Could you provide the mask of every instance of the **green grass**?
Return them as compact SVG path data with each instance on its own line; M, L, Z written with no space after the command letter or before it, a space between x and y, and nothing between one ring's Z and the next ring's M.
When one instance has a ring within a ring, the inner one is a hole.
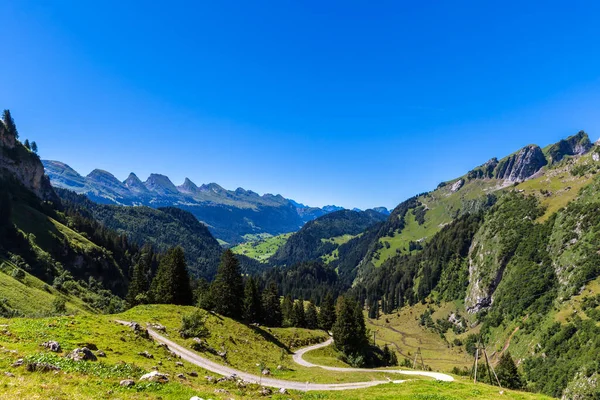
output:
M453 193L450 189L451 183L417 199L427 208L423 224L419 225L414 216L413 210L409 210L405 218L405 228L400 232L396 232L393 236L383 237L379 240L383 247L373 255L372 261L375 266L379 266L387 259L396 255L398 251L404 254L408 254L408 246L410 241L420 241L424 244L447 224L451 222L459 213L470 209L475 201L490 193L499 189L501 181L493 180L484 180L478 179L465 182L462 188Z
M181 315L192 311L192 307L162 306L144 306L113 316L86 314L62 317L30 319L26 318L0 319L0 371L12 372L16 377L0 376L0 398L5 399L37 398L44 399L86 399L90 398L111 399L188 399L194 395L204 398L259 398L258 385L249 385L245 388L238 388L232 383L210 384L203 376L212 374L184 361L172 358L168 351L158 346L152 341L136 334L128 327L115 323L114 319L133 319L139 322L158 321L166 326L169 339L185 344L177 332ZM301 368L290 365L287 354L281 362L281 348L293 348L324 339L324 332L285 328L258 331L225 318L210 316L206 322L211 334L207 340L211 346L225 345L230 365L258 373L254 362L258 359L271 367L276 378L316 382L344 382L385 378L388 374L375 372L350 374L335 373L316 368ZM468 382L441 383L428 380L412 380L402 384L391 384L373 388L338 392L315 392L303 393L293 392L285 396L273 395L274 399L364 399L371 398L442 399L465 398L486 399L498 397L498 389L481 384L474 385ZM107 357L95 362L74 363L62 357L69 351L83 345L94 346L106 353ZM162 372L170 374L170 382L166 385L137 383L134 388L121 388L118 381L128 378L136 380L155 366ZM61 366L61 371L57 373L27 372L24 367L10 367L17 358L49 362ZM62 346L62 354L53 354L39 346L46 340L57 340ZM507 391L501 398L518 399L545 398L541 396ZM200 377L178 378L176 374L196 371ZM276 371L274 367L279 364L293 367L286 371ZM137 354L144 351L152 353L155 359L148 359ZM214 389L223 389L229 392L216 394ZM401 379L398 375L389 374L390 379ZM184 367L176 366L175 361L183 361Z
M404 307L395 314L385 315L376 320L367 319L367 328L375 332L376 342L380 347L386 344L397 353L400 363L405 358L413 361L418 349L420 349L425 365L435 371L450 372L453 367L463 368L472 366L472 358L464 352L463 348L453 346L449 341L442 339L440 335L424 328L419 323L419 317L426 309L426 305L417 304L411 307ZM434 322L437 318L446 318L452 311L456 310L457 305L453 303L444 303L433 315ZM462 316L466 314L461 311Z
M17 279L12 277L12 273L18 268L9 261L0 257L0 299L4 305L11 309L18 311L21 315L29 317L37 317L51 315L53 312L52 302L58 297L64 297L67 301L67 310L70 312L92 312L94 311L79 298L75 296L61 293L37 278L24 271L23 270L24 278Z
M351 367L350 365L344 362L339 359L339 354L332 345L326 347L310 351L304 354L303 359L314 364L326 366L337 367Z
M251 241L240 244L232 248L232 251L237 254L241 254L257 260L261 262L266 262L279 248L285 244L292 233L288 233L275 236L259 236L260 239L256 241ZM256 239L256 235L253 235L253 239Z
M353 235L347 234L339 236L326 239L324 238L321 239L321 242L329 242L337 245L338 247L354 238L362 235L362 233L357 235ZM331 252L321 257L322 261L326 264L328 264L333 261L339 257L339 253L337 248Z

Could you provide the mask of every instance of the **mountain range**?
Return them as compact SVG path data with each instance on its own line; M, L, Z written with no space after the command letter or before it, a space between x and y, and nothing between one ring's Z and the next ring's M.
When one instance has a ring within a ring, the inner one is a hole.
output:
M80 194L84 194L92 201L103 204L134 206L144 205L156 208L163 207L176 207L189 211L199 220L207 225L212 234L224 244L236 244L258 234L265 234L275 235L297 231L307 222L331 212L344 210L339 206L310 207L279 195L268 194L260 195L253 191L240 188L233 191L225 189L216 183L197 185L188 178L177 187L166 175L152 174L143 182L132 172L123 183L107 171L96 169L85 177L66 164L58 161L43 160L43 165L53 187L70 190ZM377 211L385 215L389 211L384 207L378 207Z

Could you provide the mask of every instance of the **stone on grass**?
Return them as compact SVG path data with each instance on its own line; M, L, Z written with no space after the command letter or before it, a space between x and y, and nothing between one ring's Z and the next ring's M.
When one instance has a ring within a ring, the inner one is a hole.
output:
M15 375L9 372L4 372L4 375L8 377L15 377Z
M179 367L183 367L185 365L181 362L178 361L174 364Z
M61 347L59 343L55 341L50 341L42 343L42 346L53 352L59 352L61 351Z
M65 356L75 361L96 361L97 359L96 355L93 354L91 350L90 350L86 347L81 347L83 348L79 348L75 349Z
M120 386L125 387L131 387L135 385L135 381L130 379L120 380Z
M189 375L193 377L198 377L198 373L194 371L190 371L189 373L188 371L188 375Z
M270 375L271 373L269 369L267 368L266 368L262 370L262 375Z
M204 400L204 399L197 396L194 396L189 399L191 400Z
M287 395L288 393L286 389L284 388L280 388L279 391L279 393L283 395Z
M139 352L138 355L142 356L149 359L153 359L155 357L147 351L142 351L144 352Z
M269 388L265 387L261 387L260 391L258 392L263 396L270 396L272 394L272 390Z
M153 371L151 372L146 374L142 376L139 380L141 381L145 381L162 383L166 383L169 381L168 376L168 375L161 373L157 371Z
M106 357L106 354L104 352L100 350L101 351L97 351L96 354L99 357Z

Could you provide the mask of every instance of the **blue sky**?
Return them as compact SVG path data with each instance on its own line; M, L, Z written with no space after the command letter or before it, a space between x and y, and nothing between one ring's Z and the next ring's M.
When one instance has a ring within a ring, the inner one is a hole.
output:
M132 170L143 180L152 172L167 174L177 185L187 176L198 184L216 182L228 189L242 187L262 193L277 193L311 205L333 204L364 208L382 205L392 207L413 194L435 188L440 181L455 178L492 157L502 157L529 143L546 145L585 128L594 141L600 136L600 32L597 28L600 2L473 2L237 1L104 2L4 0L0 30L2 44L0 107L11 109L23 138L37 141L42 158L64 161L84 175L96 168L108 170L123 180Z

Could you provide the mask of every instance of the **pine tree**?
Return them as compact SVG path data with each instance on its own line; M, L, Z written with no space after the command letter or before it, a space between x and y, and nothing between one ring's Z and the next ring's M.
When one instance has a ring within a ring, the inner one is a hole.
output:
M214 303L214 310L218 313L234 319L241 319L243 311L244 291L244 286L239 266L239 262L232 251L229 249L223 253L216 277L211 286L211 296Z
M253 323L258 322L262 320L262 314L261 295L257 280L251 277L249 277L246 282L244 293L244 320L249 323Z
M28 139L25 139L24 146L29 150L31 150L31 146Z
M211 292L211 285L204 278L200 278L196 283L196 287L194 292L194 296L196 303L198 307L207 310L212 310L214 307L214 303L212 299Z
M151 272L154 253L151 246L145 246L142 250L142 254L133 269L133 275L128 290L126 298L127 302L132 306L145 303L148 301L148 292L150 288Z
M154 302L161 304L167 304L188 305L192 304L193 299L188 272L183 249L179 247L169 249L160 261L157 273L152 282L151 288L151 292Z
M302 299L300 299L294 303L293 308L292 322L292 326L302 328L304 328L306 324L305 313L304 303Z
M263 293L262 299L263 319L264 324L268 326L274 327L278 327L282 325L282 312L279 294L275 281L271 281Z
M522 379L519 373L516 365L510 354L510 352L506 351L502 355L498 364L496 367L495 371L502 386L511 389L519 389L523 387Z
M282 306L281 306L283 318L283 326L285 327L289 327L294 326L293 321L294 323L293 308L294 302L290 295L288 294L283 300Z
M33 152L37 154L38 150L37 142L33 141L31 143L31 149Z
M318 314L317 309L313 302L309 302L309 303L307 307L305 316L306 322L306 328L311 329L317 329L319 325L318 320Z
M332 328L334 342L337 349L343 353L346 357L355 358L361 355L368 345L368 340L366 336L366 329L361 307L353 300L343 296L338 302L338 311L336 321Z
M319 324L320 328L330 332L336 320L336 312L334 299L332 293L328 292L324 298L320 308L319 319Z
M12 136L16 139L18 139L18 131L15 124L14 120L11 115L10 110L6 109L3 111L3 115L2 119L5 127L6 134L7 133Z

